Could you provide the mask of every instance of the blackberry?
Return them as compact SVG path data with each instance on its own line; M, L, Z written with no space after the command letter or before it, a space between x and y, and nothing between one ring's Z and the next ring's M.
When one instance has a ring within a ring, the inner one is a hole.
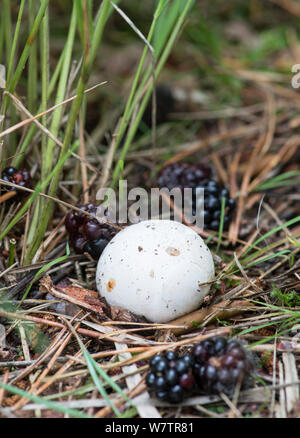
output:
M180 188L182 190L185 188L195 188L202 185L209 179L211 175L211 171L210 167L200 163L196 164L180 163L176 162L167 166L162 170L158 176L157 182L159 187L166 187L170 190L176 187Z
M204 188L204 206L201 213L203 217L204 228L211 229L217 231L220 226L222 203L222 198L225 198L225 207L223 227L224 230L228 229L229 224L231 220L232 214L235 207L235 201L229 197L229 193L228 189L219 185L216 181L212 179L212 172L210 167L200 163L195 164L181 163L177 162L164 168L158 176L158 185L160 188L165 187L170 190L176 187L180 188L183 192L184 188L193 188L192 211L194 216L196 213L196 188Z
M67 215L65 219L65 226L70 236L70 241L76 253L81 254L87 251L94 259L98 259L106 246L109 242L119 230L116 228L106 223L102 223L94 218L76 210L72 210ZM91 214L96 215L97 207L91 203L84 205L77 205L78 208Z
M10 182L16 184L21 187L24 187L29 188L30 186L30 175L28 171L26 170L21 171L13 167L6 167L2 172L1 178L5 181ZM26 192L21 190L16 189L15 187L2 185L1 188L3 193L11 191L17 191L17 195L16 195L15 199L18 198L20 199Z
M176 353L170 351L163 354L158 354L153 357L150 362L150 371L146 377L146 383L149 390L153 392L157 398L172 403L180 403L192 390L195 384L195 380L192 371L191 365L193 362L193 358L189 355L185 355L179 358Z
M229 193L228 189L221 187L215 180L209 179L206 183L200 186L204 188L204 208L202 213L203 215L204 228L207 228L215 231L219 230L221 217L222 202L222 198L226 199L225 200L225 209L224 214L223 229L227 230L232 217L232 213L235 207L235 201L229 197ZM196 210L194 204L193 213L195 216ZM195 203L195 200L193 200L193 204Z
M192 351L192 355L194 359L193 374L200 389L207 393L216 393L223 392L231 396L234 391L236 384L240 381L243 386L248 379L253 368L253 360L249 352L248 353L239 341L228 341L222 337L215 337L202 342L202 343L195 345Z

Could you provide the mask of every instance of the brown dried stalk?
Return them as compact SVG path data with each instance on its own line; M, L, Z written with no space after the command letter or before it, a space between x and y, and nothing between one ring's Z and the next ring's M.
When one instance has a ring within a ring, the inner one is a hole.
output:
M196 326L202 324L209 316L210 323L217 318L222 320L231 318L231 317L245 312L251 310L254 306L247 301L243 300L233 302L222 302L215 305L200 309L189 314L172 321L171 320L172 324L181 325L186 326L183 328L172 329L172 331L176 336L181 335L185 333L191 332Z

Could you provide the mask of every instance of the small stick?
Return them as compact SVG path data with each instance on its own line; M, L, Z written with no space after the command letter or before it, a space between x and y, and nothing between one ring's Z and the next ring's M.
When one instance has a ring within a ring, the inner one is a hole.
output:
M239 314L251 309L252 306L249 302L240 300L235 302L231 303L225 308L224 306L224 302L219 303L216 305L201 309L184 316L170 322L173 324L184 326L184 328L179 328L171 329L172 333L173 333L177 336L190 332L195 329L197 325L203 323L205 319L211 315L214 317L209 321L215 320L216 318L223 319L227 319L231 317Z
M55 110L57 108L76 99L77 95L76 95L64 100L64 101L53 106L35 116L34 117L31 113L29 118L22 121L0 133L0 138L11 133L11 132L33 122L44 115L50 112ZM14 100L15 103L19 104L19 109L20 107L23 112L25 107L21 104L21 101L20 101L13 95L7 91L3 93L9 95L12 100ZM84 90L84 93L87 93L102 85L103 85L107 84L107 80L103 82L99 83L88 89Z
M236 218L233 226L230 231L232 231L231 238L231 242L235 245L237 241L240 226L245 203L249 190L248 188L257 157L259 154L264 144L265 138L265 132L259 138L256 143L254 147L250 158L249 163L245 172L243 178L240 191L240 195L238 199Z
M9 191L4 194L0 196L0 204L10 199L16 195L18 193L15 191Z
M265 131L265 121L263 120L250 126L240 126L233 130L229 131L225 133L217 134L213 135L202 141L198 141L191 147L187 150L180 152L164 163L164 167L170 164L174 163L183 159L211 145L220 141L233 138L240 137L244 135L249 135L262 130Z
M125 391L125 394L132 399L136 397L140 394L147 389L145 384L143 380L141 380L135 387L127 391ZM107 418L108 416L111 412L111 408L110 406L106 406L97 412L94 416L94 418ZM124 399L120 396L113 404L117 407L121 407L124 403Z
M80 151L79 151L81 159L80 161L81 169L82 184L83 194L83 200L85 204L87 204L89 200L87 171L85 147L84 130L83 122L82 117L82 113L80 110L79 117L79 127L80 147Z
M34 392L37 394L41 392L39 386L43 378L47 376L59 356L69 342L73 335L71 332L65 335L65 338L60 341L60 346L52 357L50 361L47 365L46 367L35 382L31 387L28 393L32 393ZM14 410L17 410L22 408L25 404L29 402L29 399L22 397L14 406ZM79 327L80 323L79 321L74 328L76 329Z
M214 152L211 154L211 158L217 170L221 180L226 186L228 183L228 175L222 163L218 154Z
M102 174L100 182L100 188L104 188L108 180L110 172L114 157L116 140L117 140L119 130L121 123L121 118L120 118L117 124L116 130L114 134L112 135L112 139L109 147L107 152L105 156L105 159L102 170ZM90 181L89 186L90 187L91 186L91 182Z

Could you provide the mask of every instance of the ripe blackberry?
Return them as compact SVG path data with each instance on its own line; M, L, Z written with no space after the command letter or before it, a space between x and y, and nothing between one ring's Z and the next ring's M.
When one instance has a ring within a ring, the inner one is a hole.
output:
M30 186L30 175L28 171L26 170L21 171L13 167L6 167L2 172L1 178L5 181L13 183L18 185L22 187L26 187L29 188ZM21 198L27 192L20 190L16 189L15 187L2 185L1 187L3 192L13 191L17 190L17 198Z
M219 230L221 217L222 205L222 198L226 199L225 200L225 205L223 225L224 230L228 229L229 224L232 217L232 213L235 207L235 200L229 197L229 192L226 188L222 188L215 180L209 179L206 183L200 186L204 188L204 208L202 212L203 215L204 227L215 231ZM196 215L196 208L195 204L196 200L194 198L193 203L193 214Z
M70 240L76 253L81 254L86 251L94 258L98 259L106 246L118 231L119 230L106 223L102 223L94 218L76 210L72 210L67 215L65 219L65 226L70 236ZM98 208L91 203L84 205L78 205L77 207L91 214L96 215Z
M234 391L236 384L240 381L242 385L248 380L253 367L253 360L251 356L237 340L229 341L222 337L216 337L203 341L202 343L195 345L192 351L192 356L194 359L193 374L200 389L207 393L216 393L223 392L230 396Z
M192 212L195 217L196 212L196 188L204 188L204 206L201 213L203 217L204 228L215 230L219 230L221 217L222 203L222 198L225 198L225 207L223 227L225 231L229 225L235 205L235 201L229 197L229 190L220 186L216 181L211 178L212 174L211 170L208 166L198 163L199 164L178 163L178 162L165 167L158 176L158 187L166 187L170 190L176 187L180 188L183 192L184 188L193 188Z
M192 357L188 355L178 357L176 353L170 351L163 354L158 354L153 357L150 362L150 371L146 377L146 383L149 390L154 392L155 396L159 399L172 403L180 403L191 391L196 383L193 375L191 366L193 361Z
M176 187L180 188L182 190L185 188L195 188L202 185L209 179L211 175L211 168L201 163L195 164L181 163L177 162L167 166L162 170L158 176L157 182L159 187L166 187L170 190Z

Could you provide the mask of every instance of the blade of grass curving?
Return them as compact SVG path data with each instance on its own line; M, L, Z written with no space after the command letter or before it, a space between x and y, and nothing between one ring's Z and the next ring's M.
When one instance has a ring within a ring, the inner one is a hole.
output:
M93 363L95 368L104 380L117 392L122 396L124 400L126 400L132 407L136 407L135 406L130 399L124 392L117 383L116 383L111 379L109 377L105 372L91 356L91 359Z
M171 30L184 5L184 4L181 0L177 0L173 2L167 2L163 5L163 9L158 19L153 38L153 44L155 51L156 57L160 54ZM171 3L169 8L167 8L168 3Z
M37 34L43 17L46 10L48 6L49 0L41 0L41 4L33 24L29 35L22 53L18 64L10 83L8 85L8 91L13 93L17 84L18 83L29 54L32 44L35 39Z
M107 374L98 364L95 360L85 348L85 350L86 354L89 359L90 362L95 369L98 373L109 386L122 396L124 400L128 402L131 406L135 408L135 406L130 399L115 381L110 378ZM78 338L80 342L81 342L79 338ZM82 343L81 343L83 347L84 347Z
M270 303L255 301L257 300L251 300L252 303L275 310L279 312L279 311L283 313L287 313L295 315L295 317L299 317L300 319L300 309L298 310L294 310L287 308L279 306L274 305Z
M88 16L88 21L90 32L90 38L91 38L94 32L93 14L93 0L88 0L87 10Z
M94 367L93 359L86 349L75 330L74 329L68 320L64 319L64 320L76 338L82 352L91 376L99 392L106 401L108 405L109 405L116 415L119 418L121 414L108 395L102 384L98 377L98 376Z
M37 38L35 38L32 43L29 50L28 61L27 91L27 105L30 112L34 113L37 100L38 90L37 86L38 81L37 74L38 70L37 53ZM36 13L37 0L29 0L28 11L28 18L29 34L32 29ZM45 11L45 17L47 14L48 6ZM44 20L43 16L42 23Z
M40 28L40 63L42 91L41 92L41 110L46 112L47 106L47 100L49 77L49 22L49 12L47 7ZM32 215L32 218L28 232L26 242L26 246L32 241L41 213L44 199L38 198ZM42 156L42 163L41 167L42 169L41 173L43 179L43 169L45 161L45 157L47 156L46 150L47 136L45 132L42 132L41 144ZM28 90L28 103L29 111L33 114L35 105L35 92ZM36 52L30 53L28 69L33 68L36 70ZM32 77L28 76L28 81L31 80L34 84L33 88L37 89L35 73L33 73ZM47 128L47 116L46 114L42 116L41 123ZM35 57L30 64L31 56ZM36 5L34 0L32 7ZM34 63L34 68L30 65ZM29 96L31 100L30 104Z
M36 125L32 123L29 128L19 151L14 157L12 161L12 166L18 168L23 160L26 149L29 147L34 136L38 129ZM50 98L56 86L56 84L60 75L61 70L63 66L66 53L66 45L64 48L56 65L55 69L51 78L49 84L47 91L47 101ZM42 112L42 105L40 105L37 111L37 115Z
M122 139L129 124L130 119L132 116L144 90L145 86L151 75L153 75L153 68L151 64L142 75L142 73L145 63L146 56L150 47L146 44L141 57L131 88L126 104L119 128L118 127L114 148L114 155ZM149 43L151 43L160 15L169 2L169 0L160 0L153 15L153 19L150 28L149 32L146 38ZM157 47L154 54L155 58L159 56L161 48ZM122 160L117 162L119 166ZM115 183L113 181L112 186L113 187ZM138 83L141 78L139 86ZM119 179L117 176L115 180Z
M136 92L145 62L146 56L148 52L149 48L146 44L141 57L137 69L125 107L119 128L114 148L114 154L118 147L128 125L133 112L137 104L137 97L140 93L142 89L141 87L150 76L150 70L143 74L143 81L139 88L137 94ZM149 43L151 42L154 32L157 21L162 11L166 4L166 0L160 0L154 13L152 22L150 28L149 32L146 38Z
M68 242L66 244L66 254L54 260L53 260L45 265L37 272L27 288L21 299L19 304L18 309L26 298L32 286L40 274L46 271L51 267L57 264L62 262L68 258L70 254L70 250Z
M243 260L243 264L245 264L260 257L264 254L269 252L269 251L273 250L277 247L279 247L287 243L288 237L283 238L285 239L281 239L268 245L260 250L258 250L253 253L247 257L245 258L240 258ZM298 235L294 235L293 237L295 238L300 236L300 234Z
M2 8L3 19L4 33L5 39L4 37L6 55L6 59L8 62L11 53L12 41L12 32L11 13L11 9L10 0L3 0L2 3L3 3Z
M77 2L74 2L70 21L69 30L65 46L65 52L64 59L58 83L56 96L54 105L55 105L61 102L65 99L66 89L69 75L74 42L77 21L76 6ZM43 151L42 160L41 179L44 179L48 174L53 165L54 150L56 145L54 141L49 138L47 145ZM64 108L63 105L53 111L51 123L49 129L54 136L57 137L59 129Z
M103 0L100 7L98 15L97 14L93 35L88 49L88 53L84 55L83 60L80 77L78 81L76 92L76 97L72 104L65 132L63 144L62 149L61 147L59 158L61 158L67 151L71 142L75 125L82 103L85 88L92 69L93 64L97 54L105 26L112 10L112 6L110 4L110 0ZM54 204L53 201L48 200L44 205L43 212L34 239L31 243L26 252L24 263L28 265L31 261L44 236L46 230L50 219L53 213ZM51 196L55 198L59 182L61 167L54 173L48 193ZM87 30L84 26L85 33Z
M254 191L258 191L271 189L277 187L281 187L281 183L282 185L283 186L288 185L291 183L297 182L297 180L284 181L295 176L299 176L300 175L300 171L289 171L276 176L257 186ZM298 183L299 185L299 180Z
M271 254L263 258L259 258L259 259L254 261L251 263L246 264L246 262L244 259L243 261L239 260L242 265L245 269L258 265L266 261L282 256L292 253L291 252L290 250L283 250L276 253ZM240 269L236 269L236 263L234 263L227 272L226 274L228 275L232 275L240 271ZM259 251L256 258L258 258L261 254L265 252L263 249L260 253ZM251 257L252 260L254 257Z
M20 5L15 29L14 36L11 49L9 53L8 67L7 70L7 83L9 83L11 79L12 72L14 59L15 55L16 47L19 35L19 32L22 18L25 2L25 0L22 0ZM5 28L7 24L8 23L6 23Z
M299 248L300 248L300 242L299 242L295 240L290 237L288 237L288 240L294 245Z
M276 188L287 187L299 186L300 184L300 179L290 179L292 180L273 182L272 184L268 185L267 184L263 186L260 190L267 190Z
M41 4L39 10L24 48L16 68L15 72L12 76L11 80L6 82L6 88L9 92L13 93L20 78L25 65L29 55L31 46L35 39L42 19L46 9L48 5L49 0L41 0ZM9 104L9 100L7 95L5 94L3 99L0 114L5 115ZM14 107L12 107L11 112L11 120L14 124L16 117L16 112ZM11 137L11 143L15 149L16 139L15 133L13 133ZM5 117L4 116L2 121L0 117L0 131L4 130L3 129ZM3 149L1 160L4 164L6 152ZM7 20L5 23L5 28L10 28L10 25ZM11 42L9 47L11 50ZM8 7L10 10L9 3L8 3ZM10 53L10 49L9 51L6 53Z
M298 216L288 221L277 227L276 227L264 234L260 237L246 249L242 256L244 256L261 242L269 237L274 234L283 229L295 224L295 223L300 222L300 216Z
M256 265L272 259L275 258L285 255L290 254L291 251L289 250L283 250L276 253L270 255L261 259L255 261L244 266L245 269L249 268Z
M130 408L123 412L120 416L120 418L131 418L135 417L138 413L138 412L136 408Z
M25 65L28 58L31 46L36 37L38 31L43 17L46 9L48 6L49 0L41 0L41 4L34 22L22 53L17 66L15 72L12 77L10 83L7 84L7 88L10 93L14 93L17 83L18 83ZM5 114L7 107L9 101L7 96L5 95L3 102L2 114Z
M83 48L85 48L85 34L84 30L83 11L83 3L85 3L80 1L77 1L73 2L73 9L75 6L77 17L78 15L77 25L78 31Z
M49 12L47 7L47 9L44 16L42 22L40 34L40 47L41 69L41 80L42 86L41 107L41 111L46 111L47 107L48 88L49 80L49 68L48 70L49 62ZM46 134L42 131L42 170L43 168L43 164L45 160L46 154L46 146L47 138ZM42 116L41 123L47 128L47 115ZM28 109L33 114L33 110ZM43 173L41 172L43 179Z
M208 245L213 239L216 235L216 234L214 231L206 240L205 238L205 243Z
M4 24L5 22L3 13L1 14L0 15L0 59L3 60L4 60L5 48L5 28ZM2 60L1 62L3 62Z
M90 355L88 355L86 350L82 343L80 346L84 356L87 365L91 376L99 392L106 401L107 403L111 408L113 410L117 417L121 417L121 414L108 395L106 391L102 385L96 372L92 362L90 359Z
M264 328L273 326L279 324L281 321L280 322L276 321L273 321L259 325L253 326L249 328L245 329L238 333L238 336L242 336L250 333L257 330ZM295 319L296 318L292 317L287 320L284 322L289 322L293 321L293 323ZM270 336L270 338L273 338L273 336ZM281 314L279 311L279 315ZM267 339L266 337L265 339Z
M186 0L185 6L178 19L169 37L163 50L160 58L158 61L155 71L155 79L157 79L169 55L186 17L194 1L195 0ZM120 154L120 160L125 160L125 158L139 126L144 112L147 104L151 95L153 83L150 82L147 90L144 95L139 108L136 115L135 119L131 125L126 137L125 141ZM120 172L120 168L119 163L117 163L114 170L112 177L112 182L110 187L113 188L119 179ZM137 98L140 98L141 93L139 92L140 87L137 92ZM151 74L151 65L148 70L149 78ZM132 103L136 106L137 102L135 98ZM147 76L144 73L144 82ZM119 143L116 141L115 149ZM132 108L132 114L134 108ZM120 130L119 135L120 137Z
M82 386L76 389L66 390L68 391L63 391L58 393L47 395L45 395L45 399L48 400L49 400L70 396L68 395L77 396L77 395L81 396L89 392L91 392L95 389L95 385L90 383L88 384L82 385Z
M253 346L265 344L275 339L279 336L283 336L285 334L289 333L291 329L291 327L287 327L287 328L278 329L277 333L273 335L271 335L262 339L252 343L248 345L248 348L255 347ZM290 325L294 325L295 323L294 317L290 322Z
M85 418L94 418L86 414L77 410L70 408L68 408L58 405L54 402L47 400L43 398L27 392L19 388L9 384L6 384L0 381L0 387L13 394L23 397L27 398L27 399L37 403L42 404L48 407L49 409L67 414L72 417Z

